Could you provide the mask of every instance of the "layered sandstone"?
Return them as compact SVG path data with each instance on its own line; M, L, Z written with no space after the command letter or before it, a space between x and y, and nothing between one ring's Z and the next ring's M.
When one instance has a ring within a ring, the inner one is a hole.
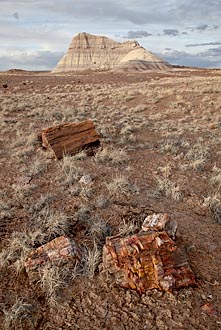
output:
M134 70L138 71L158 69L159 70L164 70L169 68L170 66L167 62L145 49L135 40L123 42L124 43L117 42L107 37L103 36L92 35L87 33L80 33L74 37L67 52L59 62L53 72L67 72L81 70L107 70L111 69L120 70Z

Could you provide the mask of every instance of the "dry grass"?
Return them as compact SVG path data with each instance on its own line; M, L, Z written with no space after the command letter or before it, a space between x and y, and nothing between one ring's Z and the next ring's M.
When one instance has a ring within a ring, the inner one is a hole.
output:
M16 232L14 233L13 233L12 237L8 242L7 248L1 252L0 257L0 268L4 268L12 264L17 273L20 273L24 268L24 263L26 259L32 248L34 237L34 236L25 232Z
M135 234L135 232L139 229L140 231L140 226L134 221L136 220L132 220L128 222L127 220L126 222L124 218L123 220L123 224L122 222L119 226L118 232L119 230L119 235L124 237Z
M45 294L48 301L49 305L54 306L56 306L61 303L62 291L67 285L67 274L66 270L62 266L62 268L56 265L48 264L40 269L39 272L40 278L39 283L42 289Z
M193 169L194 170L198 170L203 168L206 162L208 155L208 148L203 142L200 138L197 143L192 145L192 146L187 152L185 156L185 157L189 162L189 167Z
M172 181L167 177L157 177L157 186L156 190L157 194L162 195L168 198L170 198L174 201L179 201L182 199L183 195L183 194L179 185Z
M4 321L3 325L5 330L19 329L23 329L23 325L27 325L29 329L33 329L35 328L33 322L33 306L22 298L17 298L16 301L12 307L8 309L4 308L1 309L3 309L4 317Z
M91 248L86 247L82 262L84 266L83 275L91 279L93 278L100 262L101 262L101 250L98 246L96 242L94 240L93 247Z
M211 192L204 199L204 206L209 209L210 212L212 217L217 223L221 224L221 169L219 168L215 165L213 168L212 172L213 174L210 179Z
M96 206L101 209L104 209L108 207L110 203L110 200L108 198L101 195L101 196L98 197L96 201Z
M46 205L33 214L30 220L30 230L35 237L35 243L39 244L43 244L59 236L66 235L70 234L71 224L70 217L65 213L61 210L51 208L49 205Z
M124 150L120 149L119 150L115 148L111 147L104 147L104 148L98 151L95 156L95 161L99 163L107 163L105 162L115 165L117 165L126 163L128 160L128 156L126 152Z
M44 209L50 206L51 204L54 200L55 196L49 193L47 193L45 194L40 196L40 197L31 207L30 205L29 212L31 213L35 213L39 212Z
M126 195L137 194L139 193L139 190L137 186L129 182L128 178L122 175L119 175L114 178L113 179L110 183L106 184L107 186L108 191L111 197L114 196Z
M103 220L99 218L95 217L93 217L90 221L89 228L88 232L91 237L95 243L96 242L99 245L103 244L105 239L107 236L111 236L111 229L109 225Z
M221 223L221 169L217 167L211 172L211 162L216 162L220 168L220 159L219 155L221 118L219 114L221 101L220 94L220 78L184 77L152 78L148 76L146 81L121 85L119 81L115 84L71 83L67 85L47 86L43 89L40 83L31 91L23 92L18 85L16 95L9 94L0 96L1 146L5 143L5 133L9 138L8 150L3 150L3 163L10 164L10 180L6 177L6 182L12 182L0 205L1 216L9 222L7 218L24 221L27 225L28 233L14 233L0 256L0 264L4 269L1 278L4 282L4 274L12 273L10 280L15 280L14 287L19 289L22 294L27 292L27 284L22 289L20 281L23 277L24 261L31 250L61 235L73 235L82 246L87 243L81 260L69 268L69 264L48 264L39 270L40 278L39 283L47 299L43 307L47 314L47 307L56 306L60 309L70 277L84 276L92 279L97 272L105 237L111 235L111 229L123 237L136 233L140 226L140 214L136 216L137 208L148 209L167 209L169 204L182 200L183 194L190 200L194 195L199 201L205 194L204 205L216 222ZM62 160L47 161L47 157L51 157L47 150L43 155L37 141L36 130L66 121L78 122L86 118L93 120L105 148L99 150L95 157L91 158L83 151L71 157L66 155ZM8 328L22 327L19 319L24 320L26 301L21 300L20 305L24 305L24 312L19 311L19 303L6 311L12 313L7 319ZM89 172L95 179L90 186L79 183L80 178ZM23 183L13 184L19 174L31 177L31 181L23 186ZM186 212L185 198L182 204L173 206L174 216L179 212ZM79 327L77 314L73 324L70 320L70 327ZM181 180L184 176L191 183L183 185ZM157 182L156 194L150 194ZM62 322L63 316L58 327L66 327ZM11 132L18 132L16 140ZM154 175L158 175L158 169L161 172L154 182ZM29 306L27 306L27 320L29 317ZM206 229L203 220L201 230ZM210 186L205 190L207 179ZM48 325L53 315L48 317ZM140 192L134 183L141 187ZM117 218L122 220L116 225ZM162 168L158 168L162 164L167 164ZM126 166L130 161L130 169ZM190 230L186 228L187 232L191 235ZM184 174L182 170L190 171ZM73 286L69 291L73 292Z
M219 191L220 192L215 192L211 194L204 199L204 206L208 208L209 209L213 219L218 223L221 224L221 192Z
M64 187L69 187L78 181L83 174L83 172L81 168L77 166L76 159L71 156L67 155L65 156L64 156L61 162L61 170L58 180Z

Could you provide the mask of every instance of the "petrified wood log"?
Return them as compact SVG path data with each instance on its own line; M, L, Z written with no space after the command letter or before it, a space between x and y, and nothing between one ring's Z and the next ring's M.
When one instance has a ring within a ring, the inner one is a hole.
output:
M103 249L103 270L108 272L114 279L116 283L122 287L127 288L134 289L141 293L145 292L146 290L155 288L166 291L187 286L196 284L194 275L191 270L185 256L177 247L175 242L167 233L164 229L165 225L169 221L169 217L165 215L158 217L155 216L152 223L149 217L150 227L148 231L146 220L145 231L141 231L137 234L126 238L114 237L106 238L106 243ZM157 218L161 223L157 224Z
M79 248L75 243L74 241L69 238L65 236L61 236L39 247L30 253L29 257L25 263L26 271L29 272L29 271L37 269L40 265L43 265L49 262L59 261L67 259L73 259L73 261L78 261L81 255L81 252Z
M49 149L53 151L57 159L62 158L64 154L68 154L72 155L78 152L83 149L89 149L100 145L99 136L96 131L93 122L90 120L88 120L80 123L67 123L48 128L42 131L42 142L44 147Z

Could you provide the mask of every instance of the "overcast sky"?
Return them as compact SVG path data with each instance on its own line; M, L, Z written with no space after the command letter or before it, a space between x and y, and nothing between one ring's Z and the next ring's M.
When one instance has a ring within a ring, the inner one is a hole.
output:
M74 35L80 32L85 32L108 36L118 41L124 41L128 39L136 39L143 46L149 50L161 56L172 64L197 66L202 67L216 67L221 68L221 0L0 0L0 70L6 70L12 68L17 68L39 70L47 70L53 68L67 49Z

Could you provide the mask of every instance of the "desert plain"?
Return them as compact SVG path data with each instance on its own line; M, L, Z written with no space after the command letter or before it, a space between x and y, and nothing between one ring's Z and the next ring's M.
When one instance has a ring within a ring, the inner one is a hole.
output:
M30 72L15 70L0 73L0 112L1 178L0 263L1 269L0 276L1 286L0 293L1 329L95 329L137 329L215 330L221 328L220 307L221 265L220 253L221 215L221 70L174 67L167 71L149 71L133 73L121 72L93 72L89 71L70 73ZM190 265L196 277L197 285L170 292L162 292L156 289L147 291L141 295L135 291L121 288L100 271L105 237L116 235L126 236L136 232L147 215L160 212L167 213L178 222L177 243L186 253ZM101 146L93 156L82 151L73 156L66 155L59 161L47 150L43 149L40 138L42 129L63 123L84 121L91 118L100 137ZM61 235L66 235L72 238L85 249L84 257L73 267L72 263L44 265L37 280L31 282L24 266L28 254L37 247ZM91 179L90 184L79 182L83 175Z

